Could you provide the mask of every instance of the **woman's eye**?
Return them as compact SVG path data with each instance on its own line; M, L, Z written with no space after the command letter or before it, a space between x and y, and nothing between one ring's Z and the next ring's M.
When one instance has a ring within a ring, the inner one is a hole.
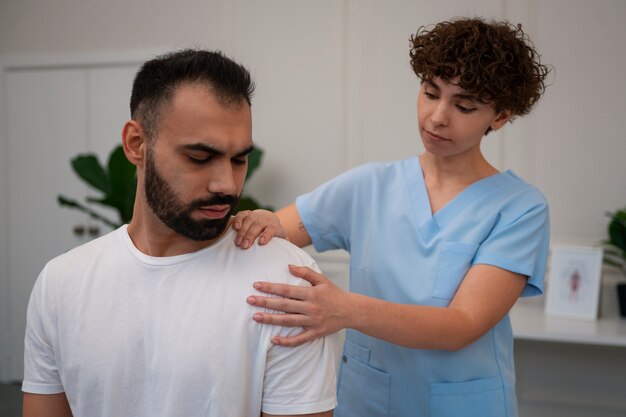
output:
M471 113L476 110L476 108L466 107L461 105L457 105L457 108L463 113L467 114Z

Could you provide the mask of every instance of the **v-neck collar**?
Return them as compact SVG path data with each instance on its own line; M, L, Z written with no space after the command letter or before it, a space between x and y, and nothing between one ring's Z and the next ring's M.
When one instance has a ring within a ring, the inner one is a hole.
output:
M431 237L445 227L463 208L473 201L481 198L503 185L512 174L511 171L500 172L479 180L469 185L435 213L433 214L422 168L418 156L404 161L404 168L408 189L408 194L416 216L417 224L421 234L426 238Z

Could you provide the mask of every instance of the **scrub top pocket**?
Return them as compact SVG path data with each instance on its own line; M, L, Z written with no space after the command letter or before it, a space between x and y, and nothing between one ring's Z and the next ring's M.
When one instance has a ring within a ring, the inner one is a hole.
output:
M390 376L385 372L375 368L364 362L369 356L369 349L358 345L346 339L339 380L338 395L338 404L334 414L338 417L389 417L390 386Z
M445 242L442 247L439 257L437 269L436 280L432 294L433 298L446 299L451 299L456 292L462 280L469 269L473 258L479 246L480 245L461 242Z
M507 415L504 394L504 389L500 377L489 378L457 383L434 383L430 385L430 394L431 416L444 417L502 417Z

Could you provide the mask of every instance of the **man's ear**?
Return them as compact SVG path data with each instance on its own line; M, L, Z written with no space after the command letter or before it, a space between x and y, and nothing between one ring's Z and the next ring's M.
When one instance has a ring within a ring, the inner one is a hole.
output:
M501 128L502 127L511 119L512 115L511 111L507 110L504 110L497 114L497 115L493 122L492 122L490 126L491 130L495 131Z
M145 157L144 151L147 145L147 138L140 124L134 120L129 120L124 124L122 135L122 139L123 149L128 160L136 166L142 165Z

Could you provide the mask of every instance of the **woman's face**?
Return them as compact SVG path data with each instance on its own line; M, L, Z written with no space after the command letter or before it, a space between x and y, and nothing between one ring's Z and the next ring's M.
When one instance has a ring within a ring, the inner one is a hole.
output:
M456 80L446 81L439 78L423 81L418 97L418 118L419 132L425 148L429 152L442 157L470 154L480 151L480 145L482 138L489 128L496 130L503 126L510 118L510 113L505 111L497 113L490 103L485 103L455 84Z

